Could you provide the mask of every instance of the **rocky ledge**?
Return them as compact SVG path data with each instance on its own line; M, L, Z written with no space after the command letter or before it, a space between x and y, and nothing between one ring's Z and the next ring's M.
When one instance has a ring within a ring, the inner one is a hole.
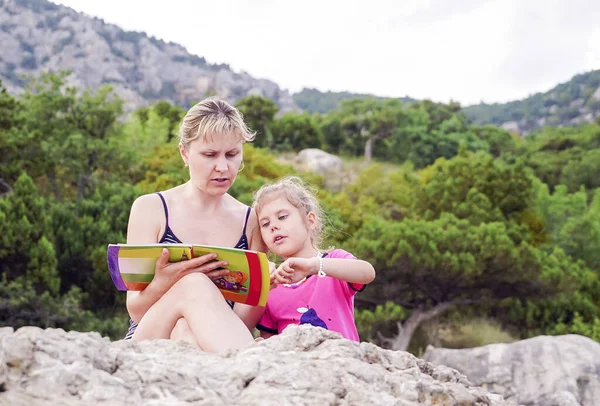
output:
M112 342L96 333L65 332L59 329L21 328L14 332L12 328L0 329L0 405L45 405L50 404L73 405L176 405L183 404L210 405L305 405L507 405L501 396L491 394L479 387L473 387L462 374L450 368L429 363L405 352L385 350L369 343L355 343L327 330L306 326L290 326L283 334L253 345L243 350L214 354L203 353L186 344L164 340L140 343L119 341Z

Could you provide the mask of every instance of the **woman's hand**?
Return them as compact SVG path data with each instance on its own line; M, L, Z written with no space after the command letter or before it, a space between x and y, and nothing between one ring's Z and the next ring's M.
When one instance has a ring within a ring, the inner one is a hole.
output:
M203 273L212 280L223 276L230 272L226 269L218 269L227 265L228 261L215 261L217 255L213 253L183 261L173 263L169 263L169 258L170 254L168 249L163 248L161 255L156 263L155 272L155 276L152 282L164 287L168 290L171 286L184 276L190 273L197 272Z
M286 283L284 284L297 283L307 276L316 274L318 271L318 259L315 257L311 258L289 258L280 265L275 272L275 279L277 283Z

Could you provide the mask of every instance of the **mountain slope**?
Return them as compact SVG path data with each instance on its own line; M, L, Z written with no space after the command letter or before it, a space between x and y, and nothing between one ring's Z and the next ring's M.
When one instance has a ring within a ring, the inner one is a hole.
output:
M600 69L575 76L567 82L563 83L544 93L539 93L522 100L499 104L481 104L464 107L463 111L475 124L493 124L517 133L525 134L545 126L563 127L592 122L600 117ZM321 92L315 89L305 89L293 95L294 102L301 108L310 112L325 113L335 108L341 101L356 98L374 97L380 99L384 98L371 95L342 92ZM399 99L409 103L417 100L407 97Z
M464 107L463 111L477 124L492 124L501 126L508 130L524 134L544 126L563 127L592 122L600 116L600 69L577 75L567 82L563 83L544 93L538 93L525 99L502 104L481 104Z
M207 63L205 59L191 54L182 46L158 40L143 33L126 31L103 21L44 0L0 0L0 78L11 93L22 92L25 81L20 76L36 74L43 71L71 70L70 82L76 86L96 88L103 83L110 83L125 101L127 110L161 99L173 102L185 107L209 94L216 94L232 102L251 94L261 95L275 101L283 111L294 109L295 105L289 93L272 81L254 78L246 73L235 73L226 65L215 65Z

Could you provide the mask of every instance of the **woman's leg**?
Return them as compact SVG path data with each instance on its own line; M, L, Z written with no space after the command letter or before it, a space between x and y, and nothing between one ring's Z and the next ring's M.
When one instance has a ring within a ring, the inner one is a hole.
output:
M176 341L183 341L188 343L197 348L201 348L200 347L193 334L187 322L184 318L180 318L176 323L176 324L170 335L170 339Z
M192 273L185 276L178 281L149 309L139 323L133 336L134 340L169 338L179 319L184 318L200 348L208 352L218 352L232 348L243 348L254 342L252 335L245 325L233 312L214 283L204 273Z

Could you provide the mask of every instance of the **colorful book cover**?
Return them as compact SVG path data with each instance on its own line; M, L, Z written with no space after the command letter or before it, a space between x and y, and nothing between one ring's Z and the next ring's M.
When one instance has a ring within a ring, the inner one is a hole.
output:
M153 280L156 261L160 256L163 248L169 249L170 255L169 262L177 262L201 256L210 253L217 253L217 260L225 260L229 263L225 268L229 270L229 274L217 279L213 280L220 290L225 298L232 301L255 306L265 306L270 288L269 266L266 254L254 251L220 247L183 244L155 244L143 245L121 244L110 244L108 247L107 260L111 277L118 290L125 291L129 290L136 291L143 290Z

